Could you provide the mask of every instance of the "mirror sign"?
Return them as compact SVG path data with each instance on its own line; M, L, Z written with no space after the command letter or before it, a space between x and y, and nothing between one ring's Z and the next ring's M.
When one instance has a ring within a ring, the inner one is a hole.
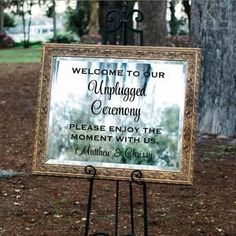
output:
M37 174L85 177L84 168L89 165L94 166L97 171L96 178L102 179L125 180L130 180L133 170L142 170L143 181L168 183L191 184L192 179L197 102L198 98L200 55L200 49L117 46L70 45L54 44L46 44L43 50L42 71L40 79L33 172Z

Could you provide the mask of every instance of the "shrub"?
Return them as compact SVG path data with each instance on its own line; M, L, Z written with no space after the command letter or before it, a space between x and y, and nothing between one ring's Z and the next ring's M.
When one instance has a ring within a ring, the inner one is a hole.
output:
M71 43L80 41L78 37L76 37L73 33L69 32L63 32L65 33L60 32L62 33L59 32L56 37L56 40L55 40L52 38L49 39L49 42L54 43L52 42L57 43Z
M31 41L28 43L29 47L34 48L41 48L42 46L42 41ZM20 48L24 47L25 43L22 41L20 42L16 42L14 43L14 47L19 47Z
M92 34L94 35L85 35L81 37L81 43L86 44L101 44L101 35L97 34Z
M2 32L0 32L0 48L8 48L13 47L14 43L14 39L13 41L12 37L8 36L6 33Z

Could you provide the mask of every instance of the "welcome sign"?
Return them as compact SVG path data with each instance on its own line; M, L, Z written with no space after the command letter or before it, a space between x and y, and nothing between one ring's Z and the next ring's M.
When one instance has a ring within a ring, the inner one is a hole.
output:
M96 178L107 179L130 180L131 173L135 170L142 170L144 181L153 182L192 183L192 165L194 149L196 109L197 105L200 56L199 49L143 47L105 46L79 45L45 44L43 52L42 71L40 81L35 145L34 164L33 170L35 174L44 174L85 177L84 168L89 165L94 166L97 170Z

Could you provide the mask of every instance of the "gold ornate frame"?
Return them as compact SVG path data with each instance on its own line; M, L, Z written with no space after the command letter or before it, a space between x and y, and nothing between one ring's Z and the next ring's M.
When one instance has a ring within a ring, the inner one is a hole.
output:
M69 44L45 44L43 50L42 69L40 78L37 108L37 117L35 135L34 155L33 164L33 174L63 176L80 177L84 178L88 177L84 172L84 166L49 164L46 163L46 147L48 127L49 104L51 91L52 61L53 56L87 57L100 58L108 57L109 58L165 60L169 61L174 60L187 61L187 71L186 80L184 118L182 138L182 152L180 166L180 171L168 171L146 170L142 170L143 176L142 180L148 182L170 183L183 184L192 184L193 178L193 161L195 142L196 116L197 109L200 71L200 49L188 48L147 47L125 46L108 46ZM112 168L96 167L97 172L96 179L103 179L122 180L127 181L131 180L132 169Z

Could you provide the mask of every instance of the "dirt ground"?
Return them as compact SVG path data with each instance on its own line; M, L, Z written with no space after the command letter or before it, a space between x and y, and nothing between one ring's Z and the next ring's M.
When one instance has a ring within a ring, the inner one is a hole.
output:
M50 235L54 236L75 235L83 235L86 212L88 181L75 178L52 177L46 176L35 176L31 174L36 103L39 72L39 64L18 64L12 65L0 64L0 73L0 171L9 169L23 173L12 178L0 178L0 235L35 235ZM154 184L148 184L148 205L149 235L153 236L162 235L180 236L189 235L207 235L211 236L224 235L236 236L236 224L235 163L236 151L235 140L219 138L204 135L198 137L194 171L194 186L189 186ZM115 182L109 181L95 181L95 185L91 220L90 233L99 232L106 232L114 236ZM121 183L121 194L119 235L129 234L129 216L128 183ZM142 226L142 201L141 190L140 186L134 186L135 208L135 217L136 235L143 235Z

